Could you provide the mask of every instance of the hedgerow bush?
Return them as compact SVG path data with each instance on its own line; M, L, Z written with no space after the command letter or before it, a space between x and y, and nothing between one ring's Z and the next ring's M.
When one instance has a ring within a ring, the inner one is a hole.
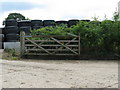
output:
M79 35L80 34L81 39L80 43L81 41L81 53L86 53L91 54L89 53L96 54L100 54L104 55L109 54L120 54L120 21L114 20L116 21L106 20L102 20L104 21L99 22L101 21L93 21L89 22L81 21L76 25L70 27L66 27L68 26L63 24L61 26L49 27L47 27L41 28L37 30L33 30L31 31L31 35L68 35L68 33L76 35Z
M53 26L46 27L35 30L33 30L31 31L31 35L68 35L66 34L70 32L70 28L68 28L66 24L61 24L63 25L53 27Z

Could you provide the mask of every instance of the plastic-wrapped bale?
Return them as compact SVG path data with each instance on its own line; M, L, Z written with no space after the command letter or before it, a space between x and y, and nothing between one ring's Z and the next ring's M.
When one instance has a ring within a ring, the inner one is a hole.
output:
M42 28L43 26L43 24L42 20L31 20L31 28L32 30Z
M18 27L31 26L31 21L29 20L21 20L23 21L18 21Z
M19 42L19 34L7 34L6 37L6 41L9 42Z
M62 21L57 21L55 22L57 26L61 25L62 24L67 24L68 26L68 21L66 21L60 20Z
M44 27L49 26L55 26L55 21L53 20L45 20L44 19L43 24Z
M0 42L4 42L4 34L0 34Z
M3 34L3 29L5 28L0 28L0 34Z
M4 49L4 43L2 42L0 42L0 49Z
M90 22L90 20L85 19L87 20L81 20L79 21Z
M4 42L4 49L15 49L15 51L20 52L20 42Z
M23 31L27 34L29 34L31 30L31 27L29 26L25 26L23 27L19 27L19 32L22 31Z
M35 29L39 29L44 27L42 26L34 26L30 29L34 30Z
M42 20L31 20L31 24L32 28L34 26L43 26L43 24Z
M77 24L79 21L78 19L73 19L68 21L68 26L70 27Z
M11 33L18 34L18 27L16 26L8 26L4 28L4 34L10 34Z
M7 26L18 26L17 20L11 19L7 19L9 20L4 21L4 25Z

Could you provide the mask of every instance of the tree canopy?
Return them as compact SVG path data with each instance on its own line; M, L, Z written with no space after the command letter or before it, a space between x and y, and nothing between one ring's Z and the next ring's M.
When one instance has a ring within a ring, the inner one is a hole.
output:
M6 19L6 20L9 19L21 20L25 20L25 16L21 15L23 14L17 13L10 13Z

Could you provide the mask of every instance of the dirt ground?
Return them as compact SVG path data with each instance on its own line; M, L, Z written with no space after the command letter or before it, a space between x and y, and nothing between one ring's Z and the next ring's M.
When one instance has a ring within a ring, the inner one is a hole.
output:
M24 60L20 61L16 60L0 60L0 65L2 65L2 73L0 73L0 76L2 76L2 88L118 88L118 61L108 60Z

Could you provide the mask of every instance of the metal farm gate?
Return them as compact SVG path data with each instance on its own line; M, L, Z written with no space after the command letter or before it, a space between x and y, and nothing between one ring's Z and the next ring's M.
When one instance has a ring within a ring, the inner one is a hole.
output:
M53 35L39 35L35 36L25 35L25 32L22 31L20 34L21 51L21 55L80 55L80 36L73 36L67 35L69 36Z

